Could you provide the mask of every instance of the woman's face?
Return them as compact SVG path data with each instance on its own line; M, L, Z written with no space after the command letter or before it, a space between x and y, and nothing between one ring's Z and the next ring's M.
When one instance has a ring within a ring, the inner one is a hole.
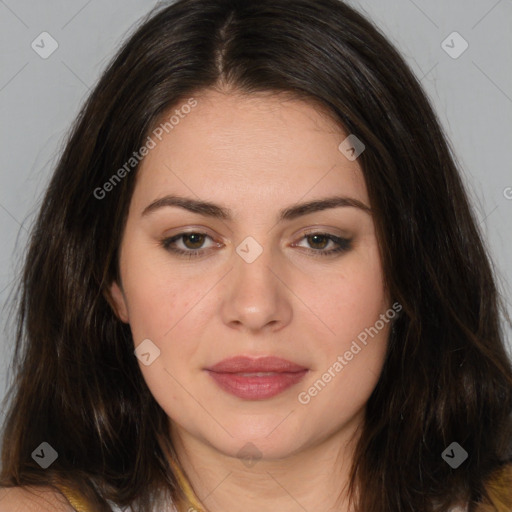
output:
M338 148L348 135L311 104L267 94L246 96L209 90L195 96L198 105L191 109L172 108L182 112L178 122L157 138L153 134L155 145L141 163L124 233L120 257L121 282L110 289L120 318L130 324L142 374L154 397L172 421L172 434L231 456L247 456L248 447L264 458L273 459L299 453L336 436L342 438L360 423L364 407L381 373L389 329L389 299L386 293L373 220L362 172L353 152L343 152Z

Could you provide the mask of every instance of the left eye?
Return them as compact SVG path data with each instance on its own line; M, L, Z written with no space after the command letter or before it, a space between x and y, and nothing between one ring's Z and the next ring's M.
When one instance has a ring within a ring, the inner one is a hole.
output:
M191 258L201 256L210 248L214 246L221 248L222 244L214 242L210 247L205 249L203 246L206 239L214 240L210 236L205 233L197 232L190 232L188 233L181 233L167 239L161 240L161 245L168 251ZM327 256L348 251L351 247L351 240L338 237L334 235L326 233L308 233L300 240L305 240L312 248L304 248L309 252L315 256ZM176 245L180 239L183 247L181 248ZM335 248L326 249L330 242ZM299 244L295 244L293 246L301 247Z
M317 246L313 249L305 248L307 252L316 257L326 257L340 255L349 251L352 247L352 239L342 238L329 233L314 233L308 233L302 238L311 246ZM324 249L329 243L330 241L335 247L328 250Z

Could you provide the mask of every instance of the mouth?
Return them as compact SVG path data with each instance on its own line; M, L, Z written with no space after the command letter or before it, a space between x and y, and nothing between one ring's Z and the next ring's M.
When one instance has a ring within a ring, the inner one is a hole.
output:
M287 360L275 357L254 358L242 356L224 360L211 367L204 369L219 387L225 392L246 400L265 400L278 395L301 381L309 370L302 366Z

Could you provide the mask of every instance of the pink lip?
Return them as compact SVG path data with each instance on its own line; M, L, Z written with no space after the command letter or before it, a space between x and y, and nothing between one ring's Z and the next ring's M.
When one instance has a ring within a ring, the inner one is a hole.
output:
M206 369L209 374L223 390L240 398L248 400L261 400L274 397L299 382L307 373L308 369L287 360L275 357L253 358L242 356L224 360ZM266 373L269 375L243 375L248 373L252 374L261 373Z

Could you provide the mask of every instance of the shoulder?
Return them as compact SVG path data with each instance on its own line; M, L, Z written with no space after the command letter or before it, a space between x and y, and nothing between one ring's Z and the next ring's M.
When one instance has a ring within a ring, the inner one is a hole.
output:
M66 499L62 494L51 487L27 486L21 486L17 487L4 487L0 488L0 512L73 512L74 510Z
M512 509L512 463L508 463L494 470L486 481L485 490L486 490L488 499L498 512L504 511L508 511Z

